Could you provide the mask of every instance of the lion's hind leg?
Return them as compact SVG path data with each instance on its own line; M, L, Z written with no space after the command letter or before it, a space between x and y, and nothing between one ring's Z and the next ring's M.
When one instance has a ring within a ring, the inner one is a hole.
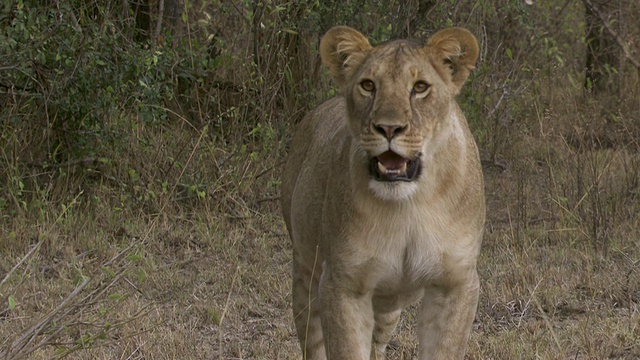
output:
M322 270L320 266L315 266L315 270L310 269L302 263L301 257L297 255L294 249L293 266L293 275L292 300L293 314L298 337L303 354L303 359L322 360L326 359L324 344L324 339L321 325L320 312L318 297L319 275Z

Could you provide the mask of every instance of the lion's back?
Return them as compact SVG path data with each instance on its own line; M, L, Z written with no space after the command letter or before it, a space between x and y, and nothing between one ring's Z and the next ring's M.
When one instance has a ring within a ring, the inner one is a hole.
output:
M320 196L330 176L330 173L336 165L336 158L344 156L343 152L349 136L346 119L346 107L344 98L336 97L326 101L309 113L297 126L290 148L290 152L282 174L281 201L282 211L289 230L291 226L291 217L292 211L304 211L305 203L312 201L309 197Z

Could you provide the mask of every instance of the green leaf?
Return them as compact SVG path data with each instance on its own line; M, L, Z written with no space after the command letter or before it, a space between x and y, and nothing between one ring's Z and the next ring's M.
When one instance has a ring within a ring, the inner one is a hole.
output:
M114 293L115 294L111 294L107 297L111 300L119 300L123 298L123 296L122 294Z
M139 261L143 259L142 254L132 254L127 257L128 262L129 261Z
M16 301L14 297L10 295L8 298L8 304L9 310L13 310L14 309L16 305Z

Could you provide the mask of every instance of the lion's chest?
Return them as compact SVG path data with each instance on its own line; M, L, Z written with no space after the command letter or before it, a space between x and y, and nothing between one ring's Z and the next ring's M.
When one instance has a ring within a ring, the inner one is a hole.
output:
M372 291L377 294L389 295L421 289L432 284L437 283L439 278L445 273L445 259L447 255L444 250L447 239L446 230L427 216L412 216L404 217L388 213L377 217L368 226L361 226L367 221L361 222L349 231L345 244L344 258L338 257L336 261L344 262L342 265L363 292Z
M428 236L420 238L399 238L390 240L398 246L383 253L374 253L371 259L377 266L364 280L377 294L391 294L423 288L435 282L444 273L443 262L443 254Z

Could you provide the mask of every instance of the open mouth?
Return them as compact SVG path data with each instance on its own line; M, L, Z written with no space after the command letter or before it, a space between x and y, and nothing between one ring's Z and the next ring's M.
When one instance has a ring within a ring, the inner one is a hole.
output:
M407 159L389 150L376 157L371 158L370 162L369 171L376 181L384 181L388 182L403 181L409 182L415 180L419 175L421 167L419 158Z

